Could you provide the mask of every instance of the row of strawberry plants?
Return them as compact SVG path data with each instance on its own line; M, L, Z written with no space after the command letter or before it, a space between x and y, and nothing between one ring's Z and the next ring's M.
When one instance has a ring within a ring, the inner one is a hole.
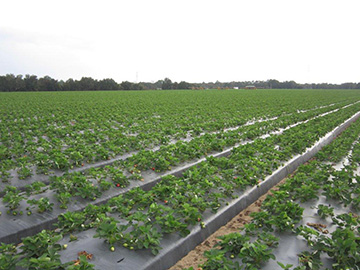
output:
M200 226L206 226L201 222L202 216L206 209L216 211L227 199L233 195L234 189L243 189L250 184L255 186L258 178L262 179L281 163L297 153L297 148L291 148L292 152L283 152L279 150L274 150L274 141L286 144L286 139L278 140L279 137L288 137L289 143L295 134L303 131L300 138L303 144L309 146L317 140L311 133L317 133L321 136L340 123L350 115L340 111L336 116L332 115L325 116L324 119L316 119L288 130L283 135L275 135L265 140L258 140L254 143L237 148L229 158L210 159L199 166L188 171L182 178L168 177L164 179L150 191L146 192L139 189L135 189L121 196L111 199L107 204L100 206L89 205L83 212L67 212L59 217L58 226L63 234L86 230L93 228L97 231L96 236L104 239L109 242L111 251L116 244L120 244L129 249L145 249L150 248L154 253L158 252L163 233L178 232L187 235L189 224L200 222ZM23 253L18 259L30 266L29 256ZM35 260L41 257L49 258L49 253L37 254ZM121 220L126 220L126 224L118 225ZM36 239L40 235L34 235L32 239ZM6 252L3 256L8 259ZM248 162L243 161L247 158ZM273 162L277 160L278 164Z
M143 107L143 112L129 110L126 106L128 121L122 122L123 116L119 116L116 111L109 111L101 106L98 108L91 108L94 113L90 112L84 114L84 104L80 104L82 111L73 110L73 108L66 108L71 104L61 103L62 107L62 114L59 115L60 110L53 112L46 117L43 113L32 111L33 107L29 108L24 115L17 115L16 110L1 122L3 137L3 144L9 148L16 144L12 150L17 150L10 154L17 156L18 149L19 151L19 158L23 156L21 150L25 145L25 150L34 150L34 145L33 138L37 138L45 150L51 148L60 151L63 145L70 145L70 150L74 140L76 144L86 145L98 142L105 143L104 139L114 139L114 134L116 139L115 144L123 149L128 148L127 144L127 140L133 140L136 146L142 137L148 137L149 132L153 137L158 135L151 132L160 128L164 124L166 130L172 130L167 127L172 125L174 130L174 118L169 116L169 114L164 114L161 120L156 117L156 113ZM201 129L201 122L198 118L196 122L186 123L180 122L178 126L181 129L185 129L189 124L193 125L195 123L199 125L196 129ZM116 114L117 121L112 121L113 117L108 121L104 121L99 116L104 117L104 111L110 114ZM129 130L129 134L137 134L140 136L127 136L126 130ZM158 138L166 138L165 134L161 134ZM17 120L11 126L11 119ZM218 118L218 122L222 123L222 118ZM51 104L55 109L57 104ZM113 123L118 121L120 125ZM48 108L42 107L43 110ZM83 130L84 134L80 134ZM102 131L106 131L104 135ZM166 106L163 107L166 111ZM114 110L114 107L110 109ZM134 144L130 142L130 145ZM154 124L146 123L149 122Z
M32 164L36 164L36 172L48 174L51 168L56 169L66 170L76 166L84 165L84 162L93 163L91 162L109 159L117 155L134 150L142 149L150 145L148 144L139 144L139 140L145 140L141 133L136 136L128 138L115 130L112 134L103 138L103 143L99 144L98 140L92 141L92 147L87 146L87 143L82 141L78 138L71 135L62 137L75 139L76 145L70 146L64 150L60 150L63 146L62 141L55 138L57 146L42 138L36 142L31 142L31 148L25 147L26 155L17 157L17 174L20 179L28 179L33 173ZM305 112L301 118L297 115L293 116L289 115L281 118L286 126L286 121L291 122L295 118L307 119L308 115L313 115L317 112L320 113L329 110L328 108L323 108L314 112L312 111L307 114ZM6 170L6 166L1 169L2 175L2 181L8 181L10 174ZM7 144L3 144L3 155L9 157L10 153L13 149L9 148L5 148ZM8 159L3 165L11 165L12 162ZM121 143L115 143L112 139L121 140ZM163 141L162 144L167 144L169 140ZM19 147L19 151L23 151L24 147ZM152 139L152 135L146 134ZM158 136L164 138L163 134ZM65 142L66 146L70 143ZM129 142L132 146L127 145ZM27 135L31 137L31 133Z
M60 177L54 177L50 178L50 188L56 191L55 197L60 204L60 208L66 209L68 204L74 196L89 200L94 200L100 197L103 192L108 190L114 186L124 188L129 184L129 180L144 180L140 171L149 167L159 171L167 170L169 166L175 165L179 161L179 157L184 157L184 152L187 159L194 158L215 150L219 150L226 145L227 140L223 141L223 136L217 137L221 134L214 134L214 136L206 135L196 139L187 144L177 144L167 147L163 147L158 152L142 151L121 163L120 167L106 166L103 168L90 169L82 173L77 172ZM9 186L5 188L4 202L7 202L8 213L12 215L22 214L23 210L18 211L17 208L22 200L31 195L40 193L44 185L40 182L36 182L26 186L27 196L22 195L20 191ZM244 133L239 134L239 130L226 132L240 139L247 139L254 136L269 132L268 127L272 124L272 129L276 129L284 125L283 118L269 123L259 123L254 126L247 126L242 129ZM34 200L28 200L31 204L27 208L27 213L31 214L30 208L36 208L43 213L43 209L52 210L52 203L47 199L43 199L38 203ZM131 174L127 176L122 172L126 167ZM234 138L232 138L229 143L234 144ZM208 139L207 144L202 139L204 138ZM13 199L8 201L9 196ZM284 150L292 151L290 148ZM217 146L222 143L222 147ZM193 150L198 148L198 152ZM259 129L260 125L264 128ZM299 120L298 117L293 120ZM286 122L287 125L292 122ZM303 114L300 119L303 119ZM203 146L207 145L207 148Z
M157 208L152 203L148 209L148 211L144 216L144 212L139 213L138 210L142 211L145 210L143 205L136 205L136 199L134 204L140 208L133 212L134 209L123 207L124 203L123 199L121 197L120 202L121 210L123 214L121 224L126 220L128 221L128 225L124 225L116 226L116 219L115 222L112 218L103 221L101 229L98 225L96 236L104 238L110 245L115 243L120 244L122 243L124 247L131 249L148 248L152 248L153 252L157 252L157 246L161 237L158 230L160 226L162 234L165 231L169 232L169 228L156 222L159 219L165 221L164 224L168 226L174 225L175 229L170 227L170 231L176 230L184 234L184 227L179 227L180 221L172 219L171 221L162 219L163 216L167 216L165 212L161 211L158 216L151 216L152 211L150 211L151 207ZM253 150L245 149L245 153L241 153L237 159L231 160L236 164L244 160L244 156L248 156L250 153L254 153L257 148L261 160L255 161L249 165L250 170L246 171L248 178L244 177L243 180L252 182L252 184L256 183L256 177L262 174L271 172L271 169L265 170L267 169L261 166L270 166L270 168L274 168L274 160L282 158L273 154L273 147L267 148L267 153L264 149L258 150L261 148L259 144ZM194 198L198 199L202 190L207 190L207 185L214 189L214 182L205 181L202 185L200 189L196 189L199 193L192 193L182 201L180 199L180 203L176 203L176 195L178 192L171 193L171 187L178 186L182 186L178 183L174 183L170 182L170 185L160 189L167 195L172 194L171 199L171 204L175 200L173 208L177 209L181 204L185 204L187 198ZM226 163L225 159L213 159L213 162L220 162L220 170L223 171L228 166L231 168L234 164L231 165ZM211 173L208 175L202 175L201 179L210 179L217 171ZM216 212L216 200L211 197L212 206L212 210ZM150 196L154 196L154 190L152 190L153 193L147 197L146 195L142 194L142 198L151 202ZM311 137L311 136L306 137L304 133L303 139L303 143L309 142ZM166 199L170 197L161 197L160 201L164 200L165 205L170 202ZM191 189L193 192L195 184L192 183L186 187ZM139 238L139 230L145 234L145 238ZM236 172L241 176L244 175L244 170L242 167L240 172ZM258 170L253 173L253 178L249 172L253 172L255 168ZM224 187L217 187L222 190L229 190ZM131 226L131 231L129 232L127 226ZM114 250L114 246L110 246L110 250ZM231 180L232 174L227 175ZM236 175L232 179L239 179ZM206 225L200 222L201 227ZM177 215L172 212L172 217ZM226 172L231 174L231 170ZM133 220L132 215L136 215ZM217 206L221 205L221 200L220 202ZM323 134L327 133L323 130ZM216 192L212 192L212 194L216 194ZM130 198L134 198L133 194ZM198 205L197 209L201 209ZM229 194L231 194L231 188ZM224 182L222 178L222 183ZM127 232L126 234L123 230Z
M253 220L238 232L219 237L220 241L217 245L221 249L212 249L204 253L207 261L199 266L202 270L221 269L256 269L263 268L270 259L275 260L274 252L277 248L283 232L291 232L306 241L309 249L298 254L299 265L293 268L295 270L322 269L323 264L322 259L324 253L332 259L332 269L356 269L360 262L360 218L353 211L359 212L360 208L359 201L360 190L359 179L353 172L359 165L359 161L352 160L351 166L346 166L340 170L336 170L329 165L318 161L334 161L334 155L337 161L352 149L354 140L356 149L360 144L357 140L360 132L360 122L354 124L331 144L317 154L316 159L298 168L297 172L275 191L264 200L261 207L261 211L252 213ZM327 202L334 202L338 205L343 205L344 209L341 213L336 214L332 206L325 204L316 204L317 214L324 222L331 220L336 229L328 230L324 224L307 222L306 225L301 223L304 209L301 205L305 202L311 202L312 206L320 196L326 197ZM291 264L277 261L278 266L284 269L291 269L296 262ZM354 132L353 140L349 140L348 136ZM327 160L324 153L329 154ZM285 238L290 238L287 233ZM282 244L291 244L282 242Z
M344 131L341 135L341 139L337 140L335 140L330 144L326 146L322 149L322 151L317 154L316 158L321 161L325 161L329 162L336 163L340 162L347 154L350 147L355 141L356 143L356 139L360 136L358 128L360 128L356 125L353 125L352 128L349 128ZM354 155L356 155L357 150L353 150L358 148L359 147L355 147L355 148L351 150L351 152L355 151ZM348 158L352 158L352 155L351 156ZM355 145L358 146L358 144Z
M251 115L251 110L246 111L247 119L239 115L239 107L236 107L236 121L226 122L231 113L221 113L225 117L218 118L213 122L212 113L207 112L205 118L203 112L196 116L196 121L190 121L184 122L172 113L170 118L167 114L162 115L161 119L149 117L142 113L138 115L138 111L130 115L133 119L136 125L126 122L119 125L114 125L115 117L111 117L110 121L103 121L104 112L95 110L88 115L75 114L66 110L74 107L72 102L70 108L54 111L47 117L43 113L32 111L30 107L27 113L32 113L37 117L31 117L23 115L9 114L0 123L3 136L0 151L5 160L1 163L4 176L7 169L13 167L19 167L19 177L25 178L32 174L29 165L36 164L38 173L46 173L51 169L67 170L72 166L79 166L86 161L91 163L98 160L105 160L111 157L128 151L140 149L159 143L164 144L168 143L172 136L180 133L182 137L186 136L187 132L192 130L196 135L203 131L211 131L235 125L240 125L255 116L265 116L258 111ZM279 111L274 107L268 107L268 115L274 116L279 115ZM137 130L130 130L129 126L136 126ZM11 125L11 119L18 120ZM85 103L79 106L83 109ZM146 123L156 121L151 125ZM138 136L129 136L134 133ZM179 130L172 131L168 134L174 128ZM201 116L203 121L198 120ZM53 109L54 105L48 108Z
M221 150L225 147L233 146L233 145L246 138L251 139L255 137L280 127L284 127L298 121L302 121L312 117L320 113L318 110L314 110L307 113L303 113L295 115L289 115L266 122L257 123L229 130L225 132L219 132L205 135L195 138L189 142L179 141L176 144L161 148L164 157L164 153L168 153L167 156L170 161L166 160L166 154L164 158L157 159L155 154L151 150L143 151L138 155L134 155L133 159L133 163L139 165L138 170L142 165L143 161L149 164L153 163L154 166L147 166L147 168L155 168L155 162L158 170L163 170L167 168L171 165L175 165L179 160L179 154L180 156L180 161L185 161L188 159L195 158L206 154L210 151L216 151ZM31 170L24 163L18 172L22 180L24 174L31 175ZM42 164L37 166L39 168L46 168L46 160L50 160L49 156L47 159L42 159ZM72 167L71 160L61 159L70 166ZM176 153L175 155L169 152ZM53 162L57 162L55 159ZM203 147L205 145L208 147Z
M138 180L142 179L139 169L142 169L143 165L140 161L139 165L127 166L126 167L130 168L132 173L130 177L124 175L123 170L113 166L106 166L103 168L98 168L90 169L82 173L77 172L60 177L54 177L50 178L50 188L55 189L57 194L56 197L61 204L60 208L66 208L72 196L80 196L85 199L90 199L97 198L104 191L108 190L111 186L115 185L118 187L126 187L129 183L129 179ZM20 191L10 186L9 186L4 189L5 195L4 199L8 204L10 212L15 215L18 213L16 209L20 202L26 196L20 194ZM42 188L44 185L38 181L26 186L27 195L32 195L31 191L40 192L39 188ZM149 167L153 166L149 155L144 155L144 152L141 152L130 159L137 159L146 161L150 163ZM156 170L166 170L170 164L162 168L160 163L158 161ZM165 151L159 151L151 154L155 156L164 152ZM186 148L192 150L194 144L193 144ZM95 186L91 179L96 179ZM12 198L9 203L6 199L10 197ZM169 149L166 149L165 153L169 153ZM109 177L112 181L107 181ZM197 157L197 154L192 156L193 157Z
M55 163L59 165L59 159L53 159L42 152L41 154L37 154L38 158L40 159L37 163L37 171L47 172L50 161L55 164ZM21 159L21 167L18 171L19 179L27 179L32 173L28 157ZM231 132L226 132L222 133L218 136L220 140L222 136L226 139L231 140L231 138L235 136L239 137L238 133L242 131L242 127L235 130L231 130ZM66 163L66 167L72 167L71 162L73 162L65 157L61 158L63 165ZM2 170L2 177L3 181L7 181L10 174L6 172L4 168ZM205 139L209 139L205 136L201 136L198 140ZM255 129L260 129L260 126L256 126L250 125ZM210 138L214 138L217 134L212 134ZM185 142L179 142L180 146L183 146ZM307 115L299 118L304 120ZM192 146L188 147L191 150ZM205 142L201 144L207 144ZM221 145L217 146L221 148ZM151 151L147 151L148 154ZM285 122L283 117L283 122ZM247 131L245 129L243 132ZM255 136L256 134L251 135ZM74 163L78 163L77 161ZM194 155L197 156L198 154ZM246 128L249 129L249 127ZM264 129L264 127L261 128Z

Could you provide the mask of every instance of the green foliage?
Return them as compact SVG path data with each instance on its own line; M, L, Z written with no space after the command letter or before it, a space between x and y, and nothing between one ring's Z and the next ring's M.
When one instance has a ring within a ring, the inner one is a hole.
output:
M5 190L5 194L3 197L3 202L6 203L6 208L7 206L10 210L14 210L17 209L20 204L21 201L25 198L20 192L16 187L8 186L6 186Z
M318 208L317 213L321 218L325 219L326 217L330 217L334 216L334 211L333 213L334 208L326 205L319 204L317 207Z
M18 256L17 253L16 246L12 244L8 244L2 243L0 247L0 269L3 270L15 270L16 268L16 264L19 258L19 254Z
M203 264L201 266L203 270L224 270L241 269L238 262L234 262L230 259L226 257L224 251L223 251L216 249L211 249L210 251L206 251L205 250L204 255L207 259L207 261Z
M62 235L47 231L44 230L34 236L23 238L23 244L20 248L21 250L20 254L22 257L18 265L31 269L59 269L60 261L60 257L57 251L61 250L61 245L57 243L61 238L62 240Z
M52 211L54 203L51 203L48 198L43 197L38 200L34 199L26 201L31 205L37 206L37 211L40 213L42 213L46 211Z
M5 134L2 143L6 148L0 146L0 154L5 160L1 165L1 177L6 180L6 173L11 169L24 170L18 174L27 179L26 169L35 168L37 173L50 173L55 170L57 176L50 177L50 188L63 209L67 208L71 200L89 201L89 205L80 212L65 212L58 217L57 230L64 234L73 234L69 240L76 240L78 232L90 229L96 230L95 236L107 242L112 251L119 246L133 250L146 249L155 255L159 252L164 234L179 233L182 237L188 235L192 226L207 228L203 216L221 209L245 189L260 187L263 180L286 161L295 155L301 153L329 131L359 110L359 105L354 105L321 117L312 119L320 114L343 106L358 99L358 95L351 92L346 94L330 93L326 97L310 91L308 96L296 91L289 96L283 91L271 93L261 92L262 96L231 91L222 93L214 91L181 93L176 91L169 93L158 92L126 93L59 93L19 97L18 104L27 104L29 98L33 103L25 112L21 107L16 111L11 105L14 101L10 95L5 97L4 109L0 107L0 131ZM320 189L324 185L324 193L330 198L355 207L359 204L355 195L360 193L351 166L337 173L315 160L299 168L298 173L262 203L261 212L252 214L253 220L243 231L222 237L219 245L221 250L211 250L206 254L208 261L203 265L203 269L259 269L266 262L274 258L272 251L278 244L278 239L270 233L274 230L291 232L296 231L310 244L311 250L300 255L306 267L317 267L318 253L325 253L334 258L339 265L349 265L357 262L358 226L353 216L335 216L330 208L318 206L318 216L332 217L335 224L342 229L326 237L307 227L296 227L302 218L303 209L298 203L318 198ZM24 268L43 269L92 269L92 265L81 255L77 265L60 265L58 253L59 249L57 236L43 233L27 239L19 258L13 255L12 246L4 247L0 258L10 269L19 262ZM179 177L165 176L150 189L133 188L99 206L91 204L110 189L125 188L133 181L143 181L143 175L162 173L181 163L199 159L206 156L206 160L187 170ZM3 201L11 211L16 210L26 195L9 186L4 191ZM41 213L52 210L54 198L31 199L26 200ZM238 144L227 157L215 158L208 155ZM43 184L35 183L26 187L27 195L31 196L43 190ZM262 138L257 137L298 123L281 133ZM88 169L80 168L99 161L107 166ZM329 104L335 101L339 103L326 107L315 107ZM251 119L264 120L245 125ZM354 156L352 162L356 162L357 152L354 145ZM335 245L341 246L342 251L334 250ZM290 265L278 265L285 269L290 269ZM250 139L254 139L252 143L241 144ZM309 110L299 114L298 109ZM84 78L83 84L92 82ZM112 163L114 157L121 160Z

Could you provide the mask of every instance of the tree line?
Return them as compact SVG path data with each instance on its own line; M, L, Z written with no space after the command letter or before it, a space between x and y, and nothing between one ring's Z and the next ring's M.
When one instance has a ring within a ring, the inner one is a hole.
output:
M69 91L124 90L179 89L221 89L244 88L250 84L258 88L273 89L360 89L360 83L350 83L336 84L322 83L300 84L293 81L286 81L282 82L273 79L264 81L223 82L215 81L217 82L189 83L185 81L177 82L173 82L168 78L154 82L144 82L136 83L125 81L118 83L110 78L99 80L88 77L83 77L79 80L69 79L65 81L61 80L57 80L49 76L45 76L40 78L34 75L21 75L7 74L0 77L0 92L16 92L39 91Z

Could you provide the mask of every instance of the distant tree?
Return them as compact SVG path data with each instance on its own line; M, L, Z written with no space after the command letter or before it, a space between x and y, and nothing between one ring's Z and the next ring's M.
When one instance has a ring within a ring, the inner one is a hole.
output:
M154 89L162 89L162 86L164 82L163 80L159 80L155 82L154 85Z
M122 90L132 90L132 83L128 81L123 81L120 85Z
M6 74L6 75L1 77L0 83L0 87L1 91L9 92L16 91L16 78L14 74Z
M173 85L171 80L169 78L165 78L163 82L161 87L163 90L172 89L172 85Z
M60 89L60 87L57 81L49 76L45 76L39 79L37 84L36 91L59 91Z
M98 82L98 89L101 90L116 90L120 89L120 86L112 79L103 79Z
M357 85L354 83L344 83L339 86L343 89L356 89Z
M144 87L142 83L136 83L134 84L133 85L133 90L143 90L144 88Z
M267 81L268 88L273 89L281 88L279 87L281 86L279 81L274 79L271 79Z
M124 81L119 84L114 80L109 78L98 81L90 77L83 77L79 80L69 79L66 81L58 81L48 76L38 79L37 76L26 74L24 78L22 75L7 74L0 76L0 92L25 91L70 91L93 90L131 90L154 89L217 89L231 89L235 87L243 88L248 85L255 85L257 88L302 89L310 88L315 89L360 89L360 83L348 83L336 84L322 83L314 84L316 83L299 84L294 81L287 81L281 82L277 80L273 79L265 81L242 81L238 82L234 81L230 82L222 82L218 81L214 82L209 82L195 83L191 84L184 81L179 83L173 82L168 78L154 82L133 83L128 81Z
M6 77L4 76L0 76L0 92L8 92Z
M184 81L181 81L178 85L177 89L191 89L192 84L191 86L191 84Z
M62 89L65 91L70 91L79 90L78 82L73 80L73 79L69 78L71 79L69 79L63 83Z
M79 85L79 89L77 90L96 90L97 88L97 81L90 77L82 77L78 84Z
M21 75L17 75L15 78L15 91L25 91L25 83L23 79L23 76Z
M171 89L180 89L178 87L178 83L177 82L173 82L171 86Z
M22 75L18 75L16 76L13 74L7 74L4 76L0 76L0 91L8 92L17 91L25 91L25 84L23 78L22 80Z
M38 76L26 74L24 78L25 90L26 91L36 91L37 87L38 80L37 77Z
M281 88L288 89L296 89L303 88L294 81L286 81L282 83L280 83Z

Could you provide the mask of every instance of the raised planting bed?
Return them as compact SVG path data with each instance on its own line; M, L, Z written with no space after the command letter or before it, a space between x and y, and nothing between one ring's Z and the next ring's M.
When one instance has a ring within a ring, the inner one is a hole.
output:
M189 134L192 136L240 126L250 121L277 117L290 114L307 113L314 109L321 111L340 107L358 101L356 92L348 91L344 93L337 91L329 91L321 96L319 91L295 91L264 91L259 97L257 93L243 93L231 91L225 93L186 91L126 93L107 92L97 93L92 92L72 93L1 93L0 104L0 131L1 135L0 152L0 177L2 181L10 181L12 176L27 180L33 175L45 174L54 171L67 171L71 168L103 161L131 152L160 145L166 145L174 140L187 138Z
M268 190L274 184L297 167L300 163L304 162L323 146L359 117L358 112L349 119L353 109L347 108L286 130L280 134L275 134L265 139L257 139L254 143L241 146L233 150L227 158L210 158L184 173L182 177L168 176L148 191L133 189L121 196L112 198L104 205L97 207L87 207L83 212L69 212L60 216L54 238L51 233L43 232L23 240L23 252L18 259L28 266L42 256L51 260L59 268L72 267L59 263L76 260L79 251L85 250L89 254L93 254L90 263L96 264L96 268L117 269L121 266L127 269L165 269L175 263L186 249L189 250L238 212ZM52 238L45 243L56 252L50 254L47 248L35 255L27 247L29 241L38 241L43 238ZM247 169L242 162L246 156L250 159L245 162L251 165ZM87 260L82 256L78 264L86 264ZM314 146L306 152L306 147ZM305 151L303 155L292 157ZM327 133L338 126L332 133ZM62 241L56 238L61 235ZM314 145L318 138L322 139ZM283 167L276 170L282 163ZM29 261L30 256L35 260Z
M296 173L289 178L275 191L264 200L259 203L262 211L251 213L252 221L237 232L221 236L216 249L207 250L204 254L207 261L198 266L202 269L292 269L296 270L315 269L359 269L360 261L360 204L359 197L360 191L358 171L360 160L356 154L360 146L358 139L360 132L360 123L357 121L331 144L317 154L313 160L297 169ZM340 164L330 163L335 160L342 160ZM323 155L328 153L328 159ZM352 140L347 139L352 136Z
M0 218L3 225L0 229L0 241L9 243L14 242L19 242L22 237L28 236L44 229L48 229L53 228L53 224L56 223L58 216L66 211L82 211L89 204L89 200L94 204L98 205L106 202L113 197L123 194L135 187L140 186L143 190L148 190L156 184L165 175L172 175L179 176L188 169L203 162L205 158L197 161L188 163L175 168L169 172L161 174L152 173L144 177L144 181L130 182L129 186L123 189L114 188L106 191L102 191L100 196L99 191L92 186L92 182L88 183L83 175L79 174L75 174L57 179L62 183L71 180L68 184L72 190L76 186L82 184L81 189L87 192L85 198L74 200L69 204L68 209L64 209L57 196L64 193L58 188L56 192L49 190L36 195L32 195L25 200L20 198L19 205L13 209L9 202L5 202L6 206L4 205L0 206L0 211L4 213L10 211L11 219L4 215ZM218 157L228 156L232 152L232 148L219 153L213 156ZM322 117L331 119L331 115L327 114L319 118L312 120L319 122L319 127L324 128L320 121L327 121L322 119ZM23 195L16 193L11 193L14 201ZM284 148L288 156L284 160L288 159L293 153L297 153L296 151L291 153L289 149ZM286 128L280 131L273 134L280 134L290 129ZM296 125L302 125L298 123L291 127L296 129ZM305 120L302 124L309 126ZM31 199L31 204L25 203ZM267 173L271 172L272 168L270 168ZM288 144L285 139L283 143ZM268 144L275 144L270 141ZM295 130L294 134L299 134ZM299 150L297 146L294 150ZM325 134L326 130L321 131ZM346 113L351 113L351 110Z
M210 152L217 152L226 148L235 146L243 141L266 135L275 130L289 127L291 125L296 125L302 121L306 121L315 117L320 117L351 105L352 106L357 103L352 103L345 106L331 106L323 108L290 114L279 117L275 117L268 119L251 120L243 125L214 132L206 133L202 133L197 136L188 136L184 139L173 140L165 145L155 147L151 149L145 149L111 157L106 160L93 163L80 162L82 164L73 164L68 170L69 173L74 172L84 172L90 169L97 168L119 163L123 163L123 170L134 170L133 165L137 165L137 171L143 171L154 167L156 171L166 171L169 167L188 160L205 156ZM0 195L8 185L15 186L23 190L33 183L39 181L49 185L51 176L60 176L65 173L60 170L54 170L41 173L37 173L37 167L25 165L20 168L11 170L7 172L3 171L4 174L9 173L9 179L4 178L0 185ZM17 171L20 170L29 172L26 177L21 176ZM79 167L73 168L73 165L82 165ZM38 166L43 166L39 163Z

